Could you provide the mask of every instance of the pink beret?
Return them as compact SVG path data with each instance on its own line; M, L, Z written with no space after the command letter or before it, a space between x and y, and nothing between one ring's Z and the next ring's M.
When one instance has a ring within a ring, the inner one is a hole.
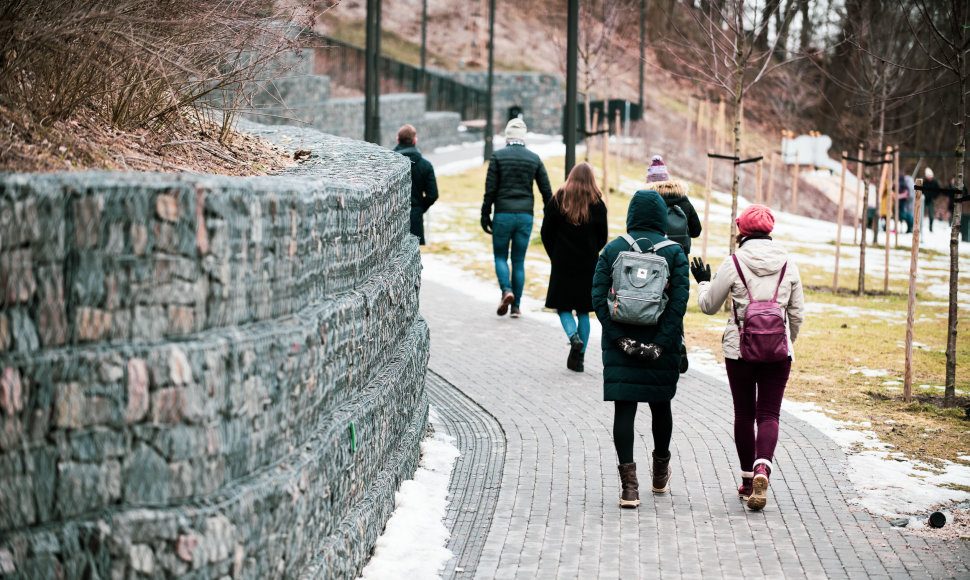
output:
M740 235L747 236L756 233L769 234L773 229L775 220L769 208L765 206L756 204L752 204L745 208L737 218L736 221Z

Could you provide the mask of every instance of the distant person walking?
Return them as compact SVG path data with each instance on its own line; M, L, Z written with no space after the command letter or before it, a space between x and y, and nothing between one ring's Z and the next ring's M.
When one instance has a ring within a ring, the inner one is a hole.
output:
M936 199L939 194L940 184L931 168L927 167L924 171L925 178L923 185L924 212L929 220L929 231L933 232L933 223L936 210L935 211Z
M908 175L900 175L897 190L897 195L899 202L899 219L907 224L907 233L912 233L914 222L913 206L915 194L915 183L913 178Z
M410 125L404 125L398 130L397 143L394 151L409 158L411 162L411 192L410 233L418 237L421 245L425 245L424 224L424 215L438 198L438 192L434 170L430 162L422 156L417 147L417 138L416 129Z
M684 251L685 255L689 255L691 250L691 239L699 237L702 232L702 226L697 213L688 197L689 186L685 182L672 180L661 155L653 155L646 177L647 190L656 191L665 201L667 208L667 238L680 244ZM680 347L681 360L680 367L680 373L686 372L689 365L685 343L683 340Z
M553 195L546 170L539 156L525 147L526 125L520 118L509 120L505 130L506 147L494 152L490 160L486 178L484 199L481 210L481 226L485 232L492 235L496 277L502 293L497 312L501 317L511 310L511 317L516 318L520 317L520 305L525 279L524 261L532 231L534 200L533 182L537 183L544 205ZM511 272L508 264L511 249Z
M782 246L770 238L775 219L768 207L750 204L736 219L738 230L738 249L732 257L724 261L712 281L710 267L699 258L693 258L691 271L698 283L698 305L705 314L717 314L728 296L732 299L733 309L722 339L723 354L734 405L734 437L740 464L742 483L737 492L751 510L761 510L766 504L769 479L773 466L772 461L778 438L780 410L794 355L793 344L803 320L804 304L802 285L797 267ZM778 340L772 345L768 331L774 329ZM752 334L756 326L761 334Z
M683 321L689 296L689 266L683 250L675 243L655 251L665 260L669 271L667 296L668 300L657 323L649 327L613 321L608 296L613 285L612 268L620 253L631 249L632 245L621 236L609 243L599 257L593 279L592 298L593 306L602 329L604 400L614 402L613 437L618 459L618 469L621 482L620 507L631 508L639 506L638 482L634 454L634 424L638 403L648 403L651 411L654 448L652 455L652 491L663 494L669 488L671 454L669 448L673 425L671 405L680 375L678 368L680 361L679 349L683 332ZM628 233L644 251L666 241L667 207L659 194L652 191L638 191L632 199L628 208L626 228Z
M580 372L584 371L584 356L590 333L590 313L593 309L591 296L592 280L599 253L608 240L607 209L602 199L602 194L596 184L592 168L588 163L581 163L573 168L564 184L545 205L541 230L541 238L545 249L551 260L551 272L545 306L556 310L570 343L570 349L566 365L570 370Z

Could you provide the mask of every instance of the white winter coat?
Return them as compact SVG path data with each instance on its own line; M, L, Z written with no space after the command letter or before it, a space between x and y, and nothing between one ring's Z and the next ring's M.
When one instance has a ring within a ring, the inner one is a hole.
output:
M786 312L789 355L794 360L793 343L796 339L804 317L804 300L801 280L797 267L790 259L785 249L775 241L768 239L752 239L747 241L735 252L755 300L770 300L779 281L779 274L783 264L788 263L784 279L778 290L777 302ZM732 260L729 256L722 264L710 282L700 282L698 289L698 305L703 312L710 315L718 312L729 294L733 300L739 317L743 320L750 299ZM733 310L729 309L730 316L722 338L723 357L730 359L740 359L739 333Z

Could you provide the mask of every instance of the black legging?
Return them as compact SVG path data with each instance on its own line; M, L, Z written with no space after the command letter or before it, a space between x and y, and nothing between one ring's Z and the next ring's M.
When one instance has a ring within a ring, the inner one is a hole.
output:
M615 401L615 412L613 430L614 441L619 463L624 464L633 462L634 433L634 423L638 403L629 401ZM658 456L665 457L669 455L669 447L672 431L672 415L670 402L648 402L652 416L652 431L654 442L654 450Z

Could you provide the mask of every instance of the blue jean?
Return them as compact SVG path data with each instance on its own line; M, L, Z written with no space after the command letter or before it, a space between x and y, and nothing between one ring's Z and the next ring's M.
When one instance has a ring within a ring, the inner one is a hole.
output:
M497 280L502 291L511 290L514 295L514 305L519 307L524 286L525 278L524 260L528 247L533 225L533 218L532 214L516 213L496 213L493 218L492 227L493 250ZM511 246L511 279L510 279L509 256Z
M578 332L584 344L583 348L581 352L585 352L589 340L590 330L590 320L589 313L583 312L577 312L575 319L571 311L557 310L562 326L568 338Z

